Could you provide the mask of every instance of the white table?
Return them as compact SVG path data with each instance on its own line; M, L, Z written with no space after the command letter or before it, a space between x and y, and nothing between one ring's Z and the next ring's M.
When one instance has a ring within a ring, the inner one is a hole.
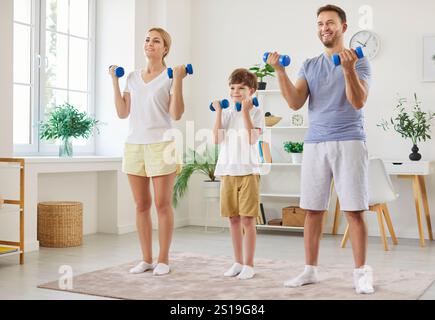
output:
M425 182L425 177L435 173L435 162L423 161L416 162L406 161L399 161L383 160L389 175L396 175L400 178L405 179L411 179L413 183L413 191L414 195L420 241L420 246L425 247L425 239L421 206L422 203L424 209L429 238L433 242L433 236L430 213Z

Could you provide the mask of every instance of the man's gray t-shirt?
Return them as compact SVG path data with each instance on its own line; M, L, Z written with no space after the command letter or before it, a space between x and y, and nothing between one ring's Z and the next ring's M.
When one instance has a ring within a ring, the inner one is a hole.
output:
M305 143L318 143L330 141L349 141L353 140L362 141L366 141L366 136L364 130L364 115L363 110L356 110L347 99L346 92L344 74L341 66L336 67L330 57L325 53L317 57L305 61L298 74L298 79L304 79L308 82L309 96L309 129L305 139ZM370 85L371 75L370 66L366 57L357 61L356 66L356 71L359 79L363 80Z

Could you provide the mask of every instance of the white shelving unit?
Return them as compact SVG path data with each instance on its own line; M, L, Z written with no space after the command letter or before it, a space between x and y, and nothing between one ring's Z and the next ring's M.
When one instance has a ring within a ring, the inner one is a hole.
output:
M283 146L283 141L302 141L309 126L292 126L291 121L292 114L297 114L288 108L287 104L282 97L280 90L265 90L263 91L257 91L257 96L264 112L270 112L275 116L279 116L283 118L276 126L270 127L266 127L266 131L262 138L270 144L273 164L262 164L262 189L260 193L261 201L264 207L266 220L274 219L281 215L281 211L283 207L291 205L298 205L300 200L299 181L296 176L300 176L301 164L295 164L291 163L290 156L285 153ZM257 225L257 230L284 231L301 232L304 228L267 225L267 220L265 225ZM304 121L308 120L304 114ZM268 217L268 211L272 215ZM302 112L297 112L298 115Z

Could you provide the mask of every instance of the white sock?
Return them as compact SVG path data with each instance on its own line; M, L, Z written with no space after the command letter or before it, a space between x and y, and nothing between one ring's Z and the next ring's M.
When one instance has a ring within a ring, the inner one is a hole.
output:
M129 270L130 273L133 274L139 274L144 272L148 270L152 270L154 267L154 265L146 262L145 261L141 261L139 264Z
M353 272L354 280L354 285L355 289L358 294L372 294L375 292L373 286L373 271L371 267L367 265L366 265L361 268L357 269L354 269L354 274Z
M254 268L250 266L246 265L244 265L243 268L237 277L238 279L243 280L247 280L253 278L255 274Z
M243 267L240 263L234 263L232 267L224 273L224 276L227 277L234 277L236 276L242 271Z
M305 268L304 272L295 278L289 280L284 283L284 286L289 288L293 288L300 287L305 285L314 284L318 282L317 270L317 266L310 266L306 265Z
M162 263L158 263L154 269L153 271L153 275L158 276L165 275L169 273L170 271L170 269L169 265Z

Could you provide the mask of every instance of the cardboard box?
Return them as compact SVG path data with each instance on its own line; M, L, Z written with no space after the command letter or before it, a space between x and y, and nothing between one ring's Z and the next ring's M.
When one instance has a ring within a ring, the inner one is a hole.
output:
M282 209L282 216L283 226L296 227L304 227L304 226L306 211L298 207L287 207Z

